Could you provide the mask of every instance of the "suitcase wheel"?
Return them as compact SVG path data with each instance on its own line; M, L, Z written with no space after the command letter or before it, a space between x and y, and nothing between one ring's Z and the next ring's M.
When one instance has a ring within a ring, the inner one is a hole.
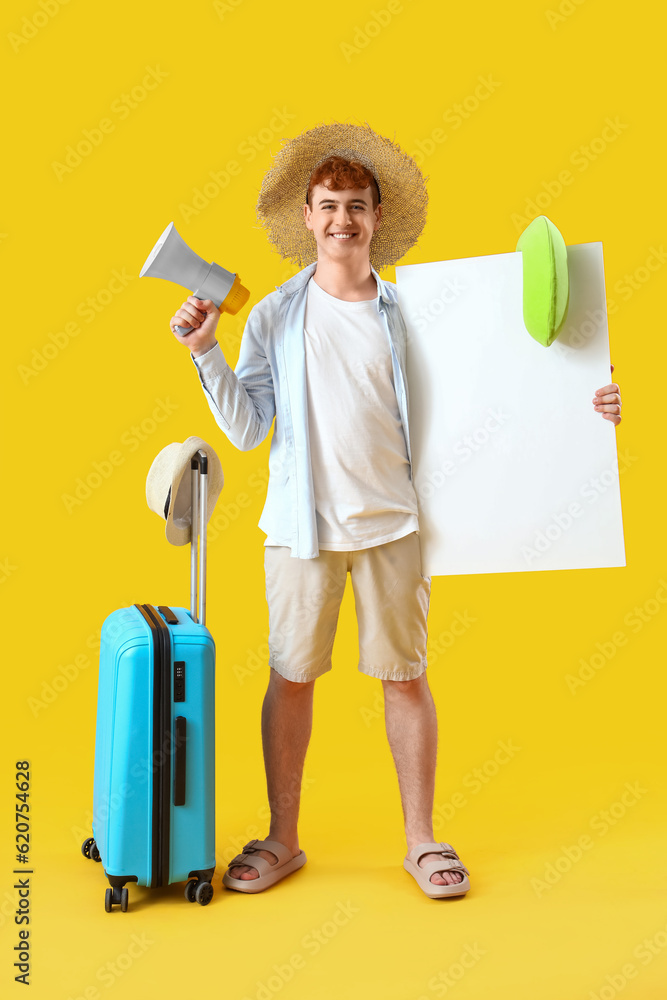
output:
M105 894L105 912L112 912L113 906L119 904L122 912L126 912L128 908L129 893L127 887L107 887Z
M198 883L198 879L191 879L186 883L184 893L185 897L188 902L195 902L195 894L197 887Z
M204 881L199 881L196 887L195 894L195 899L200 905L205 906L211 901L213 894L213 888L210 882Z
M81 849L83 855L87 858L99 862L102 860L94 838L89 836L83 843Z

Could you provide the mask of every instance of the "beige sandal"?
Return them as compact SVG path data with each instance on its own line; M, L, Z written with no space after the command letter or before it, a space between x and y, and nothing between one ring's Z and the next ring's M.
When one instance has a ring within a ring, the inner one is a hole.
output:
M254 893L262 891L303 866L307 859L302 849L297 856L292 857L291 852L282 844L276 841L268 839L263 840L253 839L245 845L242 853L233 858L228 865L228 870L222 877L223 885L229 888L248 893ZM234 878L229 875L229 869L239 865L249 865L258 871L258 877L251 879L244 879ZM262 849L268 850L276 856L277 860L274 864L254 852Z
M431 898L437 898L464 895L470 890L469 871L462 863L452 845L444 842L418 844L409 852L404 860L403 866L415 879L426 895ZM462 879L459 883L439 885L429 881L432 875L443 871L458 872L462 873ZM421 857L429 853L435 853L442 854L442 860L428 862L422 867L418 865Z

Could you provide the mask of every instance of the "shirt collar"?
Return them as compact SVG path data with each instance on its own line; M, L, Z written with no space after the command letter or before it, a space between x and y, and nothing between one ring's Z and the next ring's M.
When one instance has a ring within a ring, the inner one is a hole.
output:
M316 262L312 262L281 285L275 287L281 293L293 294L305 285L306 285L316 270ZM371 271L376 280L378 291L376 302L378 309L380 308L380 303L389 303L391 300L384 283L375 269L371 266Z

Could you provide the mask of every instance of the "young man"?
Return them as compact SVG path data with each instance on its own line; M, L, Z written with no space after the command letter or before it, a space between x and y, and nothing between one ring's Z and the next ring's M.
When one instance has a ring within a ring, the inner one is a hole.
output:
M250 841L222 878L225 886L247 892L259 892L306 863L297 832L302 770L311 732L314 680L331 668L331 650L348 571L351 576L359 627L360 671L381 680L384 690L386 730L398 776L408 852L403 865L432 898L468 892L468 872L450 843L434 842L432 819L437 743L436 712L426 676L426 646L430 583L421 573L417 501L412 482L405 355L405 328L398 306L395 285L381 280L375 268L396 262L415 243L424 225L427 200L424 181L414 161L388 140L364 127L334 123L304 132L280 150L259 194L258 214L280 254L307 266L256 305L248 317L235 372L227 364L214 335L220 312L209 302L190 296L169 323L194 327L181 341L188 346L216 421L236 447L247 451L262 442L276 419L269 457L270 481L260 526L266 532L265 565L269 619L270 677L262 711L262 733L271 821L267 840ZM617 385L597 391L604 416L621 413Z

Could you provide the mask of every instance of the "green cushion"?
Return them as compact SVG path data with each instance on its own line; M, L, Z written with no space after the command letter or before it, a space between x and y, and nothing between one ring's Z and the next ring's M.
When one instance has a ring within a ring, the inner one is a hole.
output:
M545 216L539 216L533 220L520 236L515 249L523 254L523 316L526 329L538 342L548 347L555 340L563 325L567 314L569 294L567 251L563 238L556 226Z

